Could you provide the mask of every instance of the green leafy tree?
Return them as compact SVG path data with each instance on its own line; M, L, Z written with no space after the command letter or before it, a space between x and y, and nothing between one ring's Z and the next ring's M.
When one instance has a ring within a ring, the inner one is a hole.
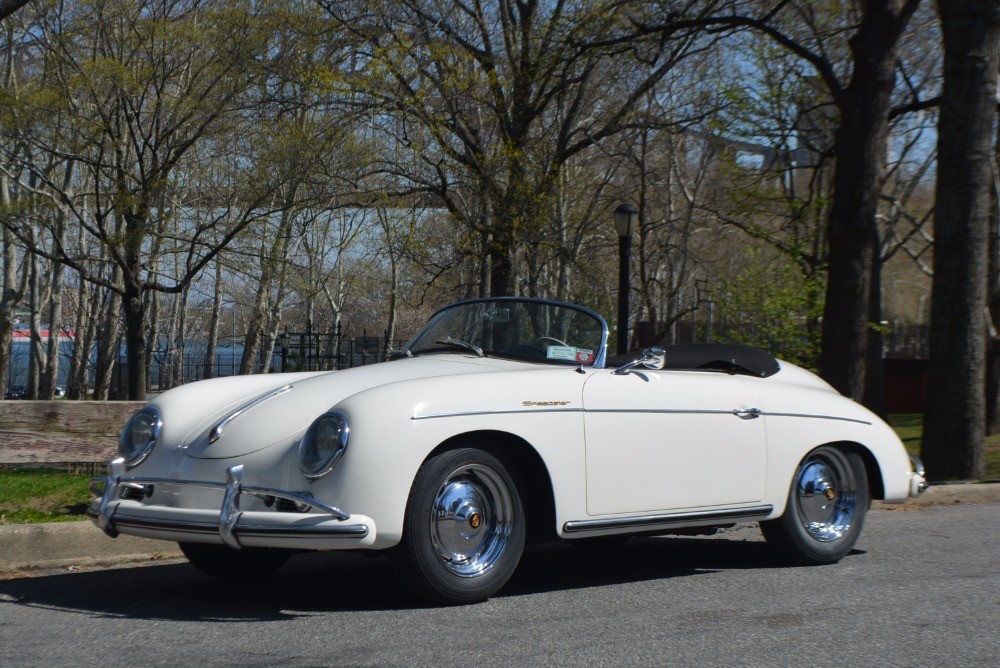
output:
M746 265L735 277L721 280L715 289L715 317L718 323L715 335L728 342L743 344L762 348L787 361L815 369L819 354L819 332L809 326L822 311L822 282L816 275L804 276L794 264L770 251L753 251L748 253Z

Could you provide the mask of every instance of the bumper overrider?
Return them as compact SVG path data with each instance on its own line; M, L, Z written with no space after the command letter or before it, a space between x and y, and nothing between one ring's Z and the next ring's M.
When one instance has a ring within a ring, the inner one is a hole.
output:
M372 518L354 515L302 493L247 485L243 484L244 465L226 468L226 482L183 480L168 478L126 477L125 459L119 458L109 462L107 478L96 478L92 490L97 496L86 513L108 536L117 537L120 533L181 542L221 543L235 550L245 547L275 547L295 549L347 549L367 546L374 541L375 527ZM183 489L214 489L223 493L220 509L188 509L141 503L159 485ZM272 504L277 500L285 500L309 512L241 511L240 500L245 494Z
M924 466L921 460L917 457L911 454L909 456L911 464L909 498L916 498L920 496L928 489L929 485L926 479L926 474Z

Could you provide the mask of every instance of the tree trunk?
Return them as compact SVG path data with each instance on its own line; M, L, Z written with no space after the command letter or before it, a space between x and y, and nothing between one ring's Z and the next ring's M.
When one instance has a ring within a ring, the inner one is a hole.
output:
M2 273L0 277L2 294L0 294L0 399L5 397L12 353L12 340L14 313L24 294L27 280L27 266L26 262L18 278L14 236L5 226L2 232L3 250ZM0 174L0 200L7 209L11 206L10 182L6 174Z
M81 400L87 398L87 375L90 364L91 352L96 335L100 302L100 290L92 286L88 295L88 285L81 275L77 298L79 303L76 324L76 336L69 374L67 390L67 397L72 400Z
M882 262L880 257L876 257L873 263L870 287L871 291L869 309L869 320L872 324L868 331L866 370L863 404L870 410L879 415L884 417L886 413L884 364L882 356L882 351L884 344L884 333L881 325L882 315Z
M62 296L64 265L59 262L53 262L51 274L51 283L49 299L49 334L47 344L45 371L40 393L40 399L53 400L58 380L62 325ZM61 212L57 223L56 234L60 245L65 245L65 217Z
M1000 56L1000 4L993 0L939 0L944 46L944 80L938 130L938 177L935 201L935 268L932 294L927 404L921 453L931 480L979 478L984 472L985 396L985 321L988 262L992 133L995 114L998 60Z
M144 307L146 315L147 328L151 335L149 343L145 346L144 365L146 377L146 386L147 392L151 391L153 373L152 373L154 358L159 349L159 337L161 296L158 292L150 291L144 297ZM160 390L167 389L164 385L164 377L162 360L158 360L157 376L160 384Z
M127 371L127 399L133 401L141 401L146 399L147 378L145 362L146 358L146 338L144 328L145 323L143 303L143 292L137 276L131 280L127 279L122 300L122 307L125 324L125 336Z
M217 261L215 265L215 273L213 295L213 300L203 372L203 379L212 378L214 373L214 365L218 341L219 325L222 302L222 265Z
M166 340L166 349L159 371L159 386L162 392L176 386L176 366L177 342L179 334L180 300L178 295L173 295L167 317Z
M994 146L992 166L993 179L991 195L988 293L990 322L986 388L987 412L987 435L1000 434L1000 108L998 108L997 119L997 128Z
M25 395L26 399L34 400L39 398L40 382L41 375L44 370L45 357L41 336L41 321L40 312L42 297L41 273L38 256L32 253L29 258L30 271L28 297L29 313L29 337L30 335L27 386Z
M264 329L268 311L269 292L272 274L271 267L272 260L267 250L268 244L264 241L268 236L266 230L263 235L260 248L261 270L254 301L248 321L246 333L244 339L244 346L239 369L239 375L248 375L256 372L256 364L264 337Z
M836 133L836 161L834 171L834 191L827 232L829 269L821 339L820 372L824 379L845 396L861 401L864 393L868 340L872 268L878 253L876 216L880 175L885 159L891 94L894 86L898 39L918 3L909 0L866 0L858 32L850 40L854 68L850 85L840 92L838 102L842 118Z
M509 231L505 227L505 223L498 223L494 228L490 241L488 252L490 267L488 296L509 296L513 294L511 285L513 269Z
M119 359L119 348L121 329L121 315L120 310L121 298L117 291L108 290L106 294L106 300L101 311L98 339L93 398L97 400L108 400L110 393L110 385L112 381L112 376ZM115 286L120 286L122 282L122 271L120 265L114 264L112 281Z

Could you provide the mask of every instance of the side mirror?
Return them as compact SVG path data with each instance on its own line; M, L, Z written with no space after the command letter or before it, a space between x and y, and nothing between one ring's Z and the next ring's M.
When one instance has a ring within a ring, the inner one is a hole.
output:
M666 362L666 351L661 347L655 346L643 350L639 358L631 361L620 367L614 371L614 375L628 375L632 369L641 366L647 369L656 370L661 370L665 368Z

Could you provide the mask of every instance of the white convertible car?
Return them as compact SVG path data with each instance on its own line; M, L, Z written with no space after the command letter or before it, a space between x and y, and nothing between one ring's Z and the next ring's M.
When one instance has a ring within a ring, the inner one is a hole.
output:
M605 544L629 535L705 531L739 522L759 521L766 539L798 563L834 562L848 553L858 538L871 499L904 500L925 490L923 469L884 422L810 373L753 348L709 344L651 348L615 364L606 360L607 324L598 314L581 307L537 299L491 298L459 302L440 310L391 362L342 371L220 378L186 385L158 396L129 420L120 439L120 457L111 462L89 513L108 535L128 534L178 542L193 566L213 576L237 580L268 575L297 550L386 550L404 584L425 598L450 604L481 600L500 590L516 568L526 542L556 539Z

